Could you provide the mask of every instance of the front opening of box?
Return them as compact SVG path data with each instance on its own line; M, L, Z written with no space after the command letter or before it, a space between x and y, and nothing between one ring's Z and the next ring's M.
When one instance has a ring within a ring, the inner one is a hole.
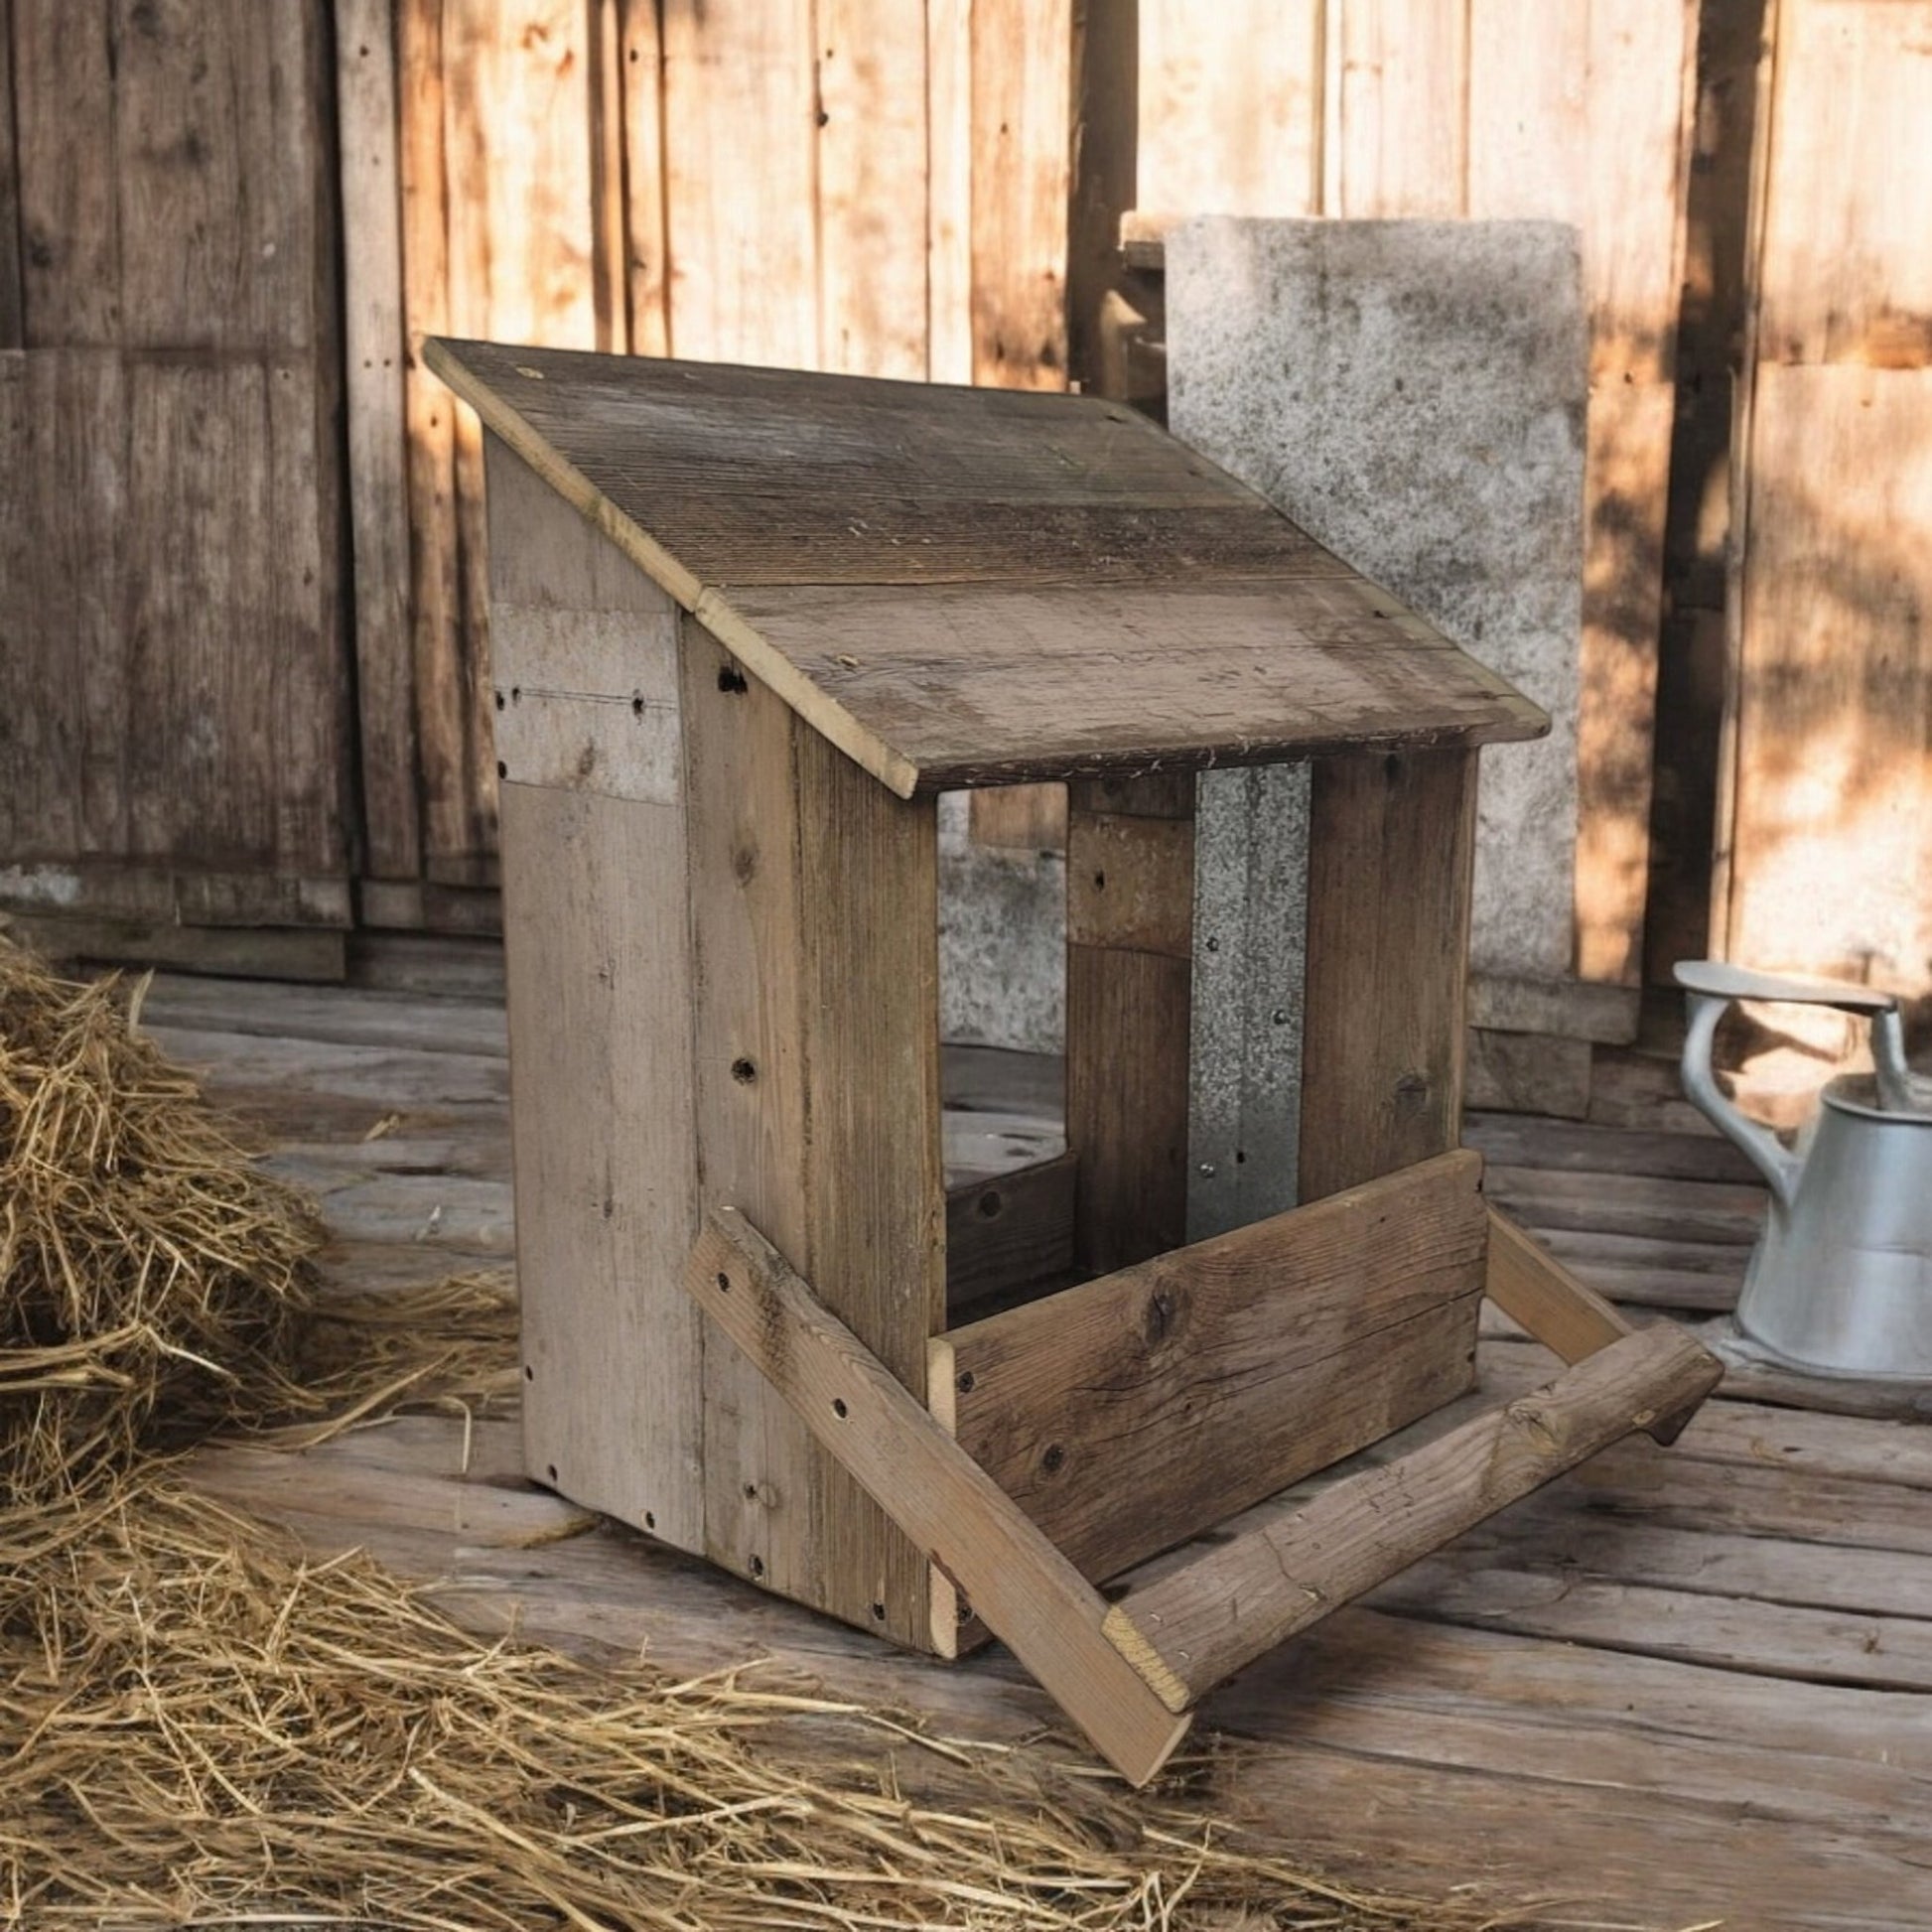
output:
M1064 1084L1066 883L1063 786L1023 786L944 794L939 801L939 952L947 1215L948 1325L1051 1292L1072 1280L1076 1156L1067 1150Z

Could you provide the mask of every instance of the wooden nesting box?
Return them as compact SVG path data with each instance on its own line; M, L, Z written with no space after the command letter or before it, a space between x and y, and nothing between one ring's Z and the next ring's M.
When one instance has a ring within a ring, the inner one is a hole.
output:
M1542 732L1538 710L1206 461L1112 402L440 343L430 361L484 420L528 1465L538 1480L803 1603L941 1656L996 1631L1129 1776L1152 1775L1214 1679L1633 1426L1667 1434L1716 1378L1715 1362L1674 1330L1639 1334L1483 1208L1476 1156L1456 1150L1477 747ZM948 1209L941 1140L936 794L1035 779L1069 783L1066 1153L1039 1196L1064 1202L1073 1285L1018 1291L975 1319L948 1314L948 1277L998 1287L977 1216ZM1094 1587L1467 1392L1483 1289L1576 1365L1545 1390L1221 1542L1108 1607ZM1306 864L1274 864L1291 827Z

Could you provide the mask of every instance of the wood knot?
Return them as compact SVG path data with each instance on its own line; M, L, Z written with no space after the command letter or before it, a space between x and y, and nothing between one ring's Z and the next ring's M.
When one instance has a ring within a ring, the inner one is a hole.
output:
M1151 1348L1161 1345L1174 1332L1184 1311L1183 1298L1173 1288L1163 1286L1150 1294L1144 1308L1142 1327L1145 1342Z
M1536 1396L1526 1396L1509 1403L1504 1412L1506 1421L1512 1430L1531 1439L1539 1450L1552 1453L1562 1447L1563 1434L1547 1405Z

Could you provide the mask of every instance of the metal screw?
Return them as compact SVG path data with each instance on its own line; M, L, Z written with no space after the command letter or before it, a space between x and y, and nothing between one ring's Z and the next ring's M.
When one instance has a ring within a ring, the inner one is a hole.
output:
M1274 1025L1281 1026L1289 1024L1291 1016L1287 1009L1279 1008L1273 1011L1271 1018Z
M1216 1172L1215 1166L1211 1163L1199 1163L1198 1172L1202 1177L1213 1177Z

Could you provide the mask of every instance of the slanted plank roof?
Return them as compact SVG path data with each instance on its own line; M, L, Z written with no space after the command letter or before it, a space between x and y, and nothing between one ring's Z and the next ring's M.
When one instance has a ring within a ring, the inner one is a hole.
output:
M433 340L428 362L510 448L572 501L788 704L895 791L1266 760L1340 750L1476 744L1541 736L1549 722L1536 706L1307 535L1254 492L1124 405L1095 399Z

